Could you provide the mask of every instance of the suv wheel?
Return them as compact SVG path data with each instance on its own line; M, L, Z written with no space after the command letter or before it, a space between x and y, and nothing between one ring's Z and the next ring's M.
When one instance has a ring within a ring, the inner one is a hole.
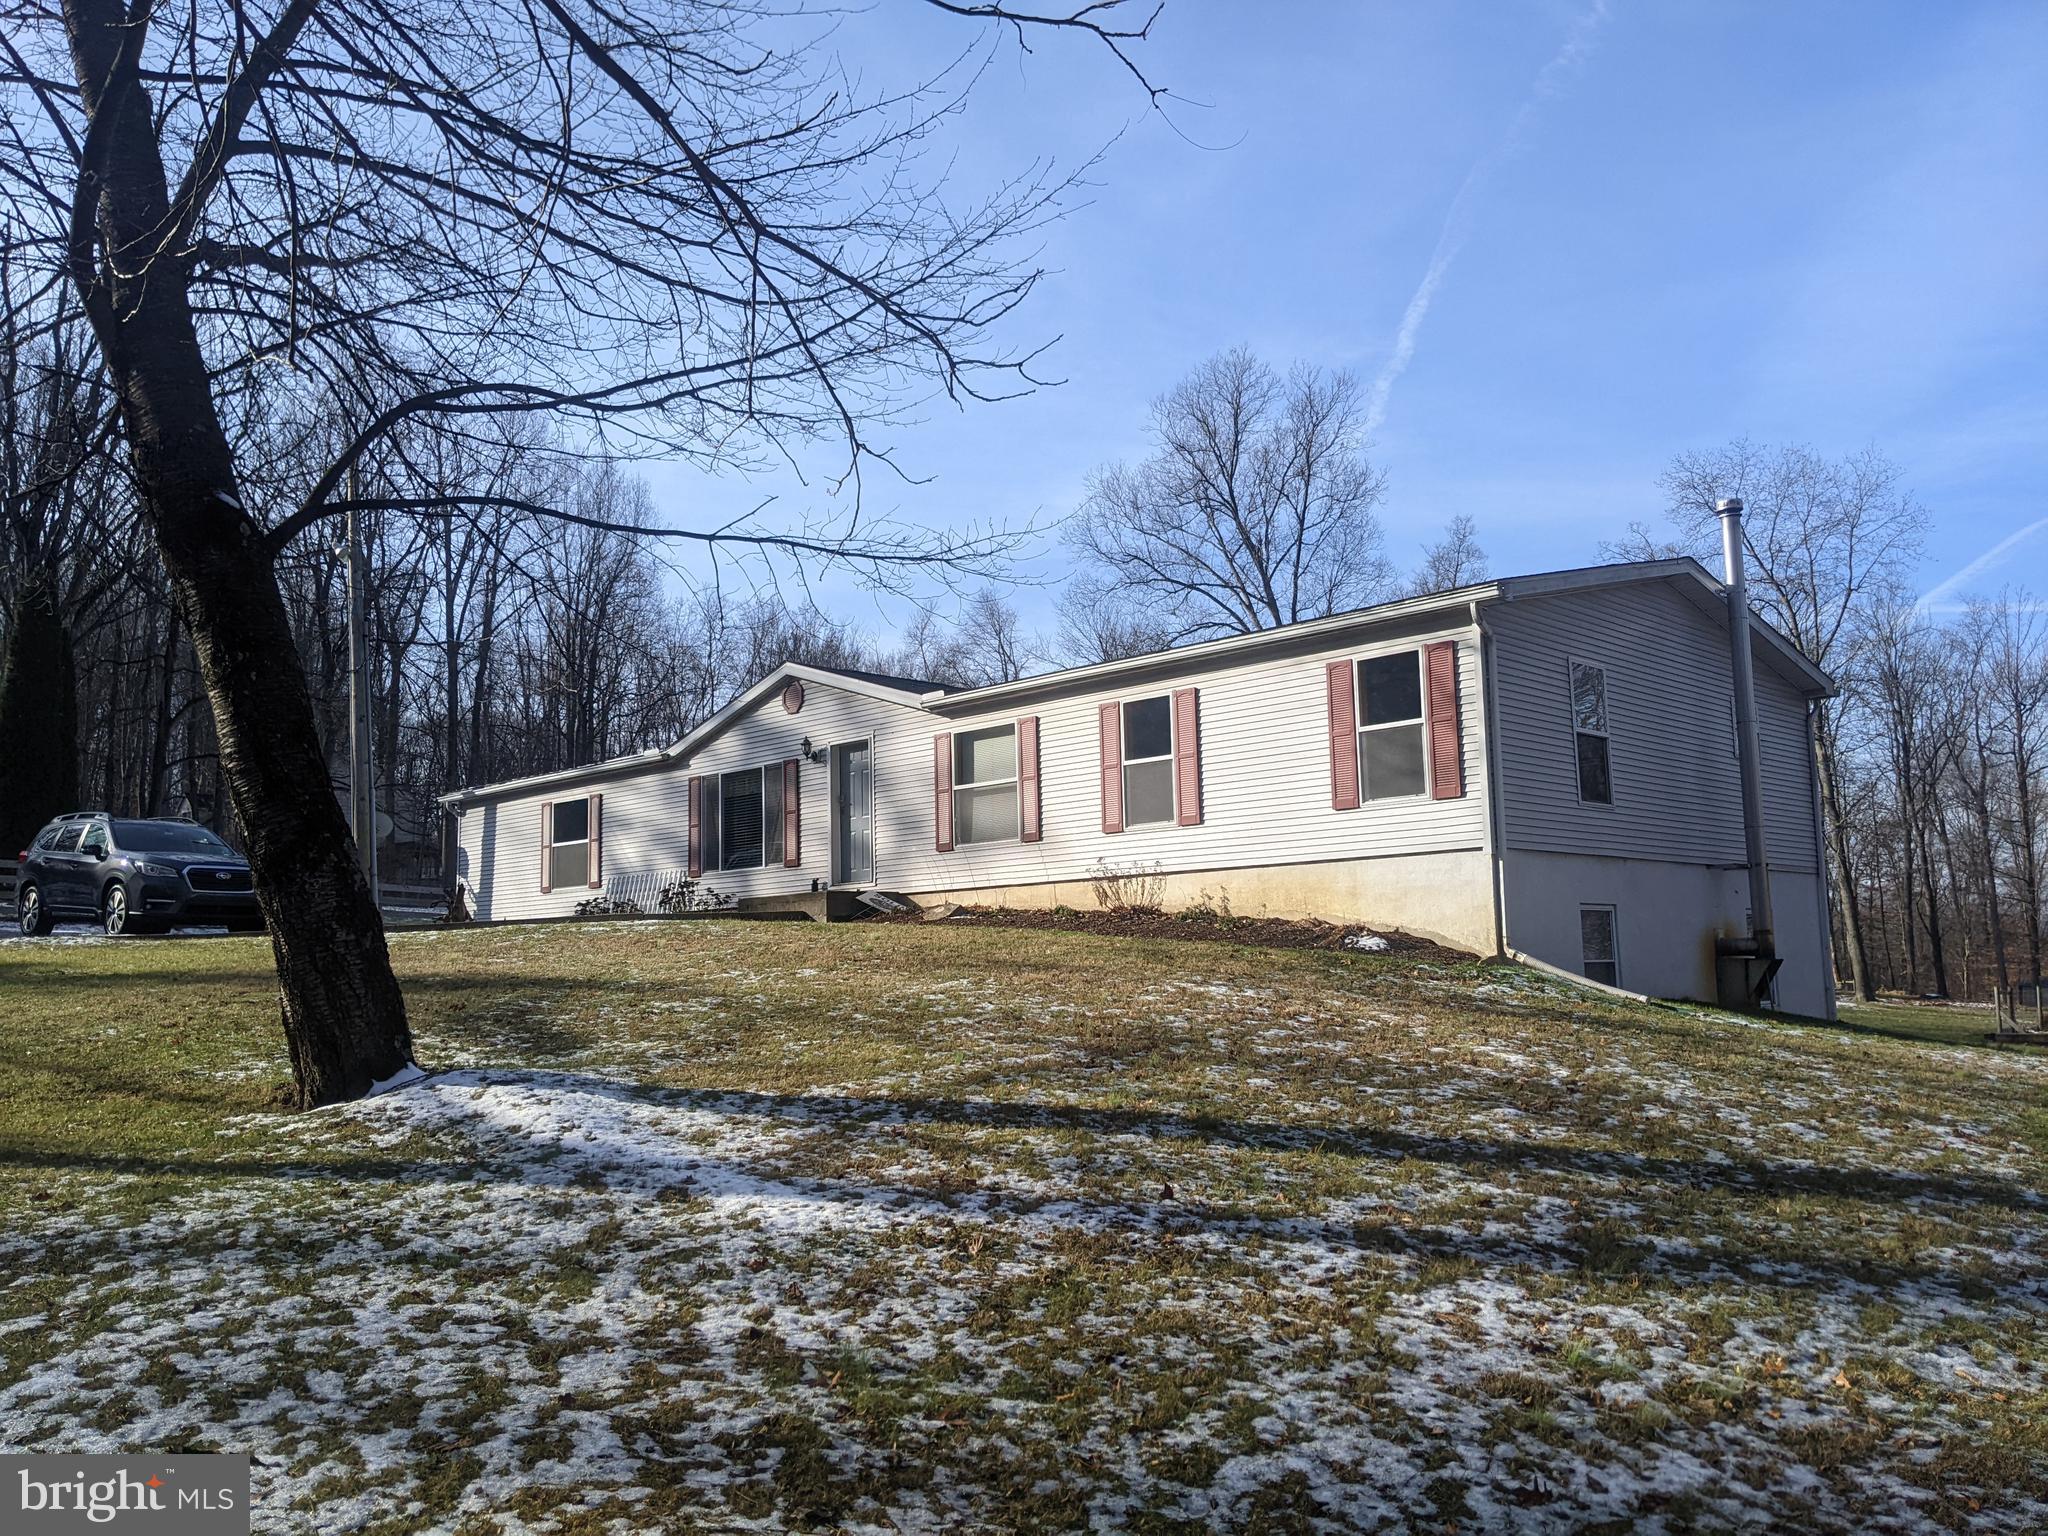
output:
M54 920L43 905L39 889L33 885L23 885L18 893L17 910L19 932L25 936L45 936L54 928Z
M125 887L116 881L108 887L104 898L102 912L104 930L110 936L119 936L137 931L139 925L131 921Z

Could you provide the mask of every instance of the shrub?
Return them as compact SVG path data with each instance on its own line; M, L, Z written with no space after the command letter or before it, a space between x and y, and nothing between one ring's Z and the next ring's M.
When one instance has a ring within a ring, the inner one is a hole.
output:
M643 911L638 902L630 898L600 895L577 903L575 909L576 917L590 917L628 915L640 915Z
M1119 915L1158 913L1161 907L1164 883L1161 865L1155 861L1150 867L1141 864L1113 865L1099 860L1091 874L1091 883L1097 904L1105 911Z
M714 892L697 881L686 877L675 877L666 882L657 898L657 908L664 913L673 914L682 912L715 910L736 906L736 897L728 893Z

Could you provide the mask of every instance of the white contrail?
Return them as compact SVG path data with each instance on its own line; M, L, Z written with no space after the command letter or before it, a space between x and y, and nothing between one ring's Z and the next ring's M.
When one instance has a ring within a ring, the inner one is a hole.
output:
M1961 604L1952 600L1975 578L1998 566L2013 549L2036 534L2048 529L2048 516L2018 529L1929 590L1919 600L1917 606L1925 612L1960 612Z
M1608 15L1608 0L1598 0L1574 23L1558 53L1541 69L1526 100L1499 142L1473 166L1454 197L1426 272L1405 310L1391 354L1371 387L1366 418L1367 433L1376 432L1384 417L1393 386L1411 361L1421 326L1450 265L1470 234L1476 198L1501 162L1514 154L1542 107L1560 95L1591 52L1595 36Z

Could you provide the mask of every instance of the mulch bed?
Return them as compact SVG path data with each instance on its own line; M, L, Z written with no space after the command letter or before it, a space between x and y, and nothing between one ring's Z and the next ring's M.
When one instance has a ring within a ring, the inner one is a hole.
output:
M1220 942L1289 949L1319 949L1469 963L1474 956L1401 931L1319 921L1176 914L1154 911L1033 910L964 906L939 922L956 925L1064 931L1114 937ZM1345 945L1348 937L1374 935L1385 941L1385 949L1358 949ZM874 916L864 921L919 923L927 919L918 912Z

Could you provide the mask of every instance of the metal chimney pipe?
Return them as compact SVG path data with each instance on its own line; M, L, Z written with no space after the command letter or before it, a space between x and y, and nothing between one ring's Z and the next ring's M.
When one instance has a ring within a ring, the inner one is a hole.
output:
M1742 801L1751 908L1751 935L1758 957L1775 957L1774 925L1762 806L1761 773L1742 530L1743 501L1732 498L1720 501L1715 509L1721 523Z

